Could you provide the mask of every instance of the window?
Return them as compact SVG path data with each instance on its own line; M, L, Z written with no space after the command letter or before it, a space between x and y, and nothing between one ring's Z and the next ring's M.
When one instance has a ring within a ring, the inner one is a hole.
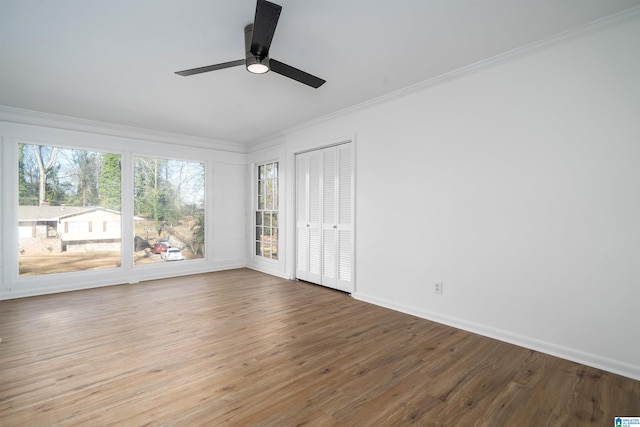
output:
M67 221L65 224L65 233L74 234L87 233L92 231L92 223L87 221Z
M119 154L32 144L18 144L18 201L19 275L25 276L119 267L121 263L121 230L119 226L107 234L100 232L101 228L92 226L103 221L120 221L121 184L121 159Z
M182 257L187 260L203 258L205 247L205 208L205 167L203 163L159 158L135 156L134 161L134 265L165 262L165 258L161 256L168 246L182 251Z
M55 146L20 143L18 147L18 231L19 243L18 270L20 276L27 276L121 267L122 263L122 223L121 213L122 191L121 154ZM153 247L158 243L161 248L171 247L180 251L185 260L204 258L205 244L205 163L151 157L133 156L133 176L123 177L133 184L133 217L125 225L131 224L135 234L125 238L124 243L133 247L134 265L164 262L160 252Z
M103 224L103 232L108 233L116 233L120 230L121 226L120 225L120 221L104 221Z
M255 225L255 255L269 259L278 260L278 232L279 228L278 221L278 162L261 164L257 166L257 183Z

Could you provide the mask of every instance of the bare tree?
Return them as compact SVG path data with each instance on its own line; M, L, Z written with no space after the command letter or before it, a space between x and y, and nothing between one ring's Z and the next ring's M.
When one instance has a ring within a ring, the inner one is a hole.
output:
M35 155L39 172L39 205L41 206L45 204L46 200L46 182L48 174L53 168L55 166L56 158L59 148L57 147L51 147L52 149L49 159L45 166L44 159L44 147L39 145L34 145L33 150Z

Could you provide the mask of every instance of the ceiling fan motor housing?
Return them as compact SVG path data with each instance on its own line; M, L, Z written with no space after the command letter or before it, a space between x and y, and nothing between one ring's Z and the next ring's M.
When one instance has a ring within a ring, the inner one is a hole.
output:
M253 34L253 24L250 24L245 27L245 41L246 63L246 67L248 71L257 74L262 74L268 72L270 68L269 63L269 56L264 56L256 55L251 51L251 47Z

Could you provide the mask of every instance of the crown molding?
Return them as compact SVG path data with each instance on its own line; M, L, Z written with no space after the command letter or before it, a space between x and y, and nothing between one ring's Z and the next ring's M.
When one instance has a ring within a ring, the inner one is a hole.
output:
M285 135L354 112L363 110L367 108L447 82L451 80L515 60L587 35L640 19L640 6L634 6L620 12L595 20L589 23L522 46L499 54L494 56L445 73L418 83L335 112L282 130L281 133Z
M285 136L282 132L276 132L265 136L259 139L246 143L250 153L254 153L276 147L282 144L286 141Z
M112 136L164 143L189 147L195 147L243 154L247 154L247 143L236 143L220 140L173 133L91 120L29 110L8 106L0 105L0 121L77 131Z

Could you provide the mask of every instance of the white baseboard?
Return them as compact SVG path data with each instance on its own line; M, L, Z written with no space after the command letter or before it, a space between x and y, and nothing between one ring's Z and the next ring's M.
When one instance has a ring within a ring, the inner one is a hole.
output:
M10 292L4 291L0 291L0 300L5 300L74 291L110 286L114 286L126 284L134 284L145 281L184 276L241 268L245 267L245 263L232 261L213 265L209 263L201 263L195 267L191 267L187 270L183 269L170 271L165 270L159 271L145 268L126 272L119 271L115 273L107 271L92 271L90 276L85 279L76 279L68 282L59 279L59 285L55 286L30 286L26 287L14 286ZM76 274L85 272L76 272Z
M267 274L288 280L292 280L292 278L287 274L286 273L273 270L254 265L247 265L246 268L252 269L252 270Z
M533 338L460 319L431 312L415 307L402 305L361 293L356 292L352 296L356 299L404 313L477 334L533 350L578 363L600 369L640 381L640 366L593 354Z

